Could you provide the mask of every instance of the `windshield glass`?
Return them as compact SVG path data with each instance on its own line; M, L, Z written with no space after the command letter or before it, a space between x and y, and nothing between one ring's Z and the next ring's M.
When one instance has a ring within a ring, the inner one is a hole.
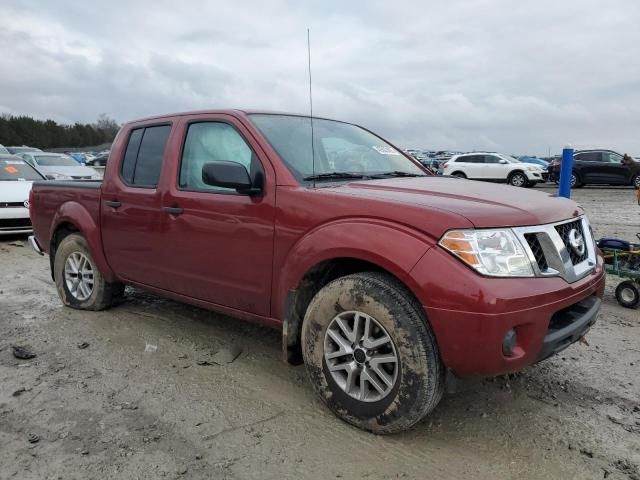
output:
M9 180L20 181L26 181L43 180L43 177L37 173L34 169L23 161L16 158L14 159L0 158L0 180L3 181Z
M34 157L37 164L41 166L79 166L78 162L77 162L72 158L68 156L64 155L35 155Z
M311 176L324 175L335 179L339 179L339 175L330 177L332 173L350 173L354 176L364 176L385 174L389 173L415 175L425 175L424 171L410 160L402 153L378 137L359 127L350 124L324 119L313 119L313 130L315 163L312 159L310 118L284 115L252 114L251 119L300 182Z

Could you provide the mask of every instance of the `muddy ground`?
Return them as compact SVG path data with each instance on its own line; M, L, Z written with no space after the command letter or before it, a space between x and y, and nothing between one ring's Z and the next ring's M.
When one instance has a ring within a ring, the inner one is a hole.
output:
M290 367L280 362L280 338L277 332L129 289L125 303L99 314L62 308L49 274L47 257L39 257L17 238L0 239L0 478L30 479L115 478L343 478L640 479L640 311L620 308L611 294L616 281L610 277L603 312L587 339L589 344L576 344L556 357L516 375L471 383L461 392L446 396L433 414L410 432L381 438L358 430L339 421L316 399L301 367ZM640 229L640 211L629 189L587 189L577 190L575 197L589 212L597 235L630 237ZM239 345L244 351L232 364L210 365L216 352ZM29 345L38 356L31 360L16 360L10 345Z

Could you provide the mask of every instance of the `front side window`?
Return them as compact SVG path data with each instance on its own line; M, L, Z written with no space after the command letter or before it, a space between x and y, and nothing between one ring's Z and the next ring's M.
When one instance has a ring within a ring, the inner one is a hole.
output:
M610 152L604 152L603 155L603 160L604 162L613 163L618 163L618 164L622 163L623 158L622 155L616 153Z
M164 152L171 128L170 124L136 129L131 132L121 167L121 174L124 181L128 184L135 186L153 187L157 186L158 181L160 174Z
M601 154L598 152L587 152L583 153L580 153L575 155L575 160L578 160L588 162L597 162L601 161Z
M363 177L388 174L423 176L425 172L400 151L373 134L357 126L342 122L313 118L313 156L311 144L312 139L310 118L286 115L252 114L250 118L299 181L307 181L315 177L338 178L340 174L350 174Z
M202 179L202 168L206 163L214 161L223 161L239 163L250 173L257 165L253 152L243 138L234 127L226 123L220 122L202 122L189 125L186 137L180 166L179 187L186 190L236 191L234 189L219 187L206 184Z

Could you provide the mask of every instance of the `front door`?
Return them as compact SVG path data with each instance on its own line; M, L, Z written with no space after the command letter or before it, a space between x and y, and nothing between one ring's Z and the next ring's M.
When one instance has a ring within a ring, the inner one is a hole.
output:
M164 261L168 271L164 279L166 289L197 299L251 313L266 316L270 314L270 301L274 231L275 197L275 182L274 173L266 156L250 133L237 119L224 115L196 115L183 118L180 127L183 143L180 154L173 169L177 181L171 182L163 199L163 208L167 209L164 220ZM241 194L232 189L210 186L202 181L202 166L209 161L231 161L243 165L255 182L263 182L263 192L257 195Z

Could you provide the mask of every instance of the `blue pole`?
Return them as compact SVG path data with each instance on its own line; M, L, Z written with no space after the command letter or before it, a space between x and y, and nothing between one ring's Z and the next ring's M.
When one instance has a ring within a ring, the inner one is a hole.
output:
M564 146L560 167L559 196L570 198L571 194L571 182L573 158L574 151L571 145Z

